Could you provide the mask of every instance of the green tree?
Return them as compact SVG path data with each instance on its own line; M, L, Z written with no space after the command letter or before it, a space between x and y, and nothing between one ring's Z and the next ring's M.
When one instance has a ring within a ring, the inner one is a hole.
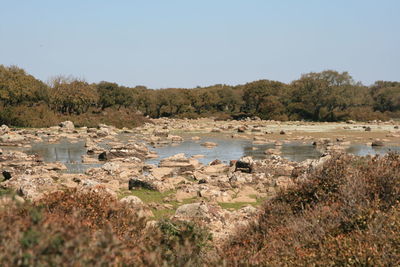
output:
M372 87L371 90L375 102L374 105L375 110L379 110L379 111L383 112L387 111L394 112L400 111L400 82L377 81Z
M340 73L336 71L329 70L318 73L310 73L303 75L300 79L295 81L291 84L292 88L291 103L287 106L292 114L298 114L301 118L319 121L329 121L340 120L339 113L342 117L344 115L343 111L351 107L357 107L371 105L371 99L368 93L368 89L360 84L355 82L347 72Z
M46 85L42 81L38 80L31 75L29 75L22 69L15 66L6 67L0 64L0 102L5 106L13 105L17 105L25 103L32 104L41 101L48 101L48 89Z
M250 114L257 115L263 118L267 119L271 118L275 115L281 114L285 112L285 106L283 103L287 100L288 88L286 84L280 82L267 80L261 80L245 84L243 88L243 98L244 104L242 108L242 111Z
M58 76L51 81L51 88L50 92L52 108L64 114L80 114L85 112L92 106L96 106L98 99L98 94L95 86L83 81L78 80L73 78L69 78Z

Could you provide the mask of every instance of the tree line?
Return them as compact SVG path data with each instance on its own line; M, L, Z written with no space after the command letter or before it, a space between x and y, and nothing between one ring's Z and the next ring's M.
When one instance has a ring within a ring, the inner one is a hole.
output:
M0 65L0 122L18 126L45 126L53 120L71 118L83 125L105 121L121 113L124 120L137 120L140 114L154 118L162 117L185 118L192 118L212 116L221 119L236 119L256 116L263 119L280 120L334 121L387 119L400 117L400 82L378 81L368 87L354 80L349 73L330 70L309 73L290 83L268 80L260 80L240 85L233 86L222 84L189 89L181 88L173 88L154 90L144 86L128 87L109 82L89 83L83 80L61 76L56 77L46 84L17 67Z

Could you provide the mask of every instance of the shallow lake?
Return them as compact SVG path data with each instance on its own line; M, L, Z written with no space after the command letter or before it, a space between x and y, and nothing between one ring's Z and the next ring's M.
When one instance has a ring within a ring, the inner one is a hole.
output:
M33 144L31 148L26 152L29 154L36 154L42 157L45 162L54 162L56 161L61 162L67 166L67 172L72 173L81 173L85 171L90 168L97 167L101 166L103 164L82 164L82 155L86 155L87 151L85 145L85 141L81 140L77 142L71 142L66 139L62 139L59 143L45 143L47 142Z
M216 159L218 159L225 163L229 163L230 160L236 160L244 156L251 156L255 159L262 159L266 158L264 151L271 148L275 148L274 144L253 144L251 140L235 139L212 137L206 137L198 141L187 140L181 143L163 147L153 148L158 154L159 158L148 160L148 163L157 164L161 159L172 156L178 153L184 153L188 157L201 154L205 157L198 159L201 163L206 164ZM305 144L298 142L293 142L291 143L283 144L281 148L281 156L290 160L299 162L308 159L317 159L323 153L311 144ZM374 147L358 144L352 144L346 150L346 152L360 156L380 154L384 154L390 151L395 151L400 152L400 146L394 146ZM214 142L218 144L218 146L213 148L207 148L200 145L204 142Z
M260 159L265 158L264 151L270 148L274 148L274 144L253 144L251 140L239 139L232 139L224 137L212 136L205 136L199 141L194 141L188 138L183 142L171 145L160 147L150 147L150 149L156 151L160 157L153 159L149 159L146 163L153 164L158 164L161 159L172 156L179 153L184 153L188 157L196 155L204 155L204 157L198 159L201 163L206 164L216 159L218 159L225 163L229 163L230 160L236 160L244 156L251 156L256 159ZM82 164L82 155L86 154L85 142L81 140L73 142L63 138L59 143L35 143L27 152L30 154L37 154L42 157L44 161L49 162L59 161L66 165L69 173L80 173L89 168L102 166L99 164ZM312 145L294 142L285 144L281 147L281 156L293 161L302 161L308 159L315 159L320 157L322 152ZM350 145L346 152L361 156L377 154L384 154L390 151L395 151L400 152L400 146L394 146L374 147L358 144ZM204 142L214 142L219 145L213 148L207 148L200 145ZM127 138L123 136L120 141L125 142Z

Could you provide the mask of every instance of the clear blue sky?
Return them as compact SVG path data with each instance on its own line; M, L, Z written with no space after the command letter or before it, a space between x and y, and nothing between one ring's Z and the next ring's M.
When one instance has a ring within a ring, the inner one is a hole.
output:
M114 0L0 0L0 65L18 65L36 77L45 81L56 75L72 75L93 82L104 80L130 86L143 85L153 88L178 87L193 87L221 83L234 85L260 79L268 79L289 82L300 77L302 73L331 69L350 72L355 79L368 85L377 80L400 80L400 0L205 0Z

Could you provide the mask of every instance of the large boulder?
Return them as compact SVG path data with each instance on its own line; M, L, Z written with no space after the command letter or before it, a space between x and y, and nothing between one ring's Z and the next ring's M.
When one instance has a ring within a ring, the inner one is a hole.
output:
M214 165L206 166L201 170L203 174L210 175L221 174L227 172L229 170L229 166L228 166L224 164L218 164Z
M165 177L172 176L174 171L174 168L162 167L158 168L155 168L151 169L151 173L156 179L160 180Z
M199 219L203 221L211 221L215 219L220 220L222 215L222 210L220 206L214 205L209 204L204 202L202 202L198 203L186 204L181 206L176 210L174 218L186 220Z
M25 140L24 136L17 134L12 133L8 134L5 134L1 136L0 137L0 141L3 143L18 143L24 141L26 141Z
M186 158L184 153L180 153L165 159L161 160L159 165L160 167L179 168L183 171L186 170L193 170L200 166L198 160L191 158Z
M6 125L2 125L0 128L0 134L4 134L9 132L10 130L8 126Z
M148 148L143 144L139 143L130 143L123 145L119 145L112 147L109 151L101 153L99 156L99 160L103 161L108 160L115 158L127 158L134 157L143 160L149 156L150 152Z
M125 197L120 200L122 203L126 203L130 205L137 206L143 205L143 202L139 197L135 196L127 196Z
M102 167L102 169L106 171L108 174L112 175L118 172L120 168L120 165L118 163L114 162L109 162L105 163Z
M143 180L141 179L131 179L129 180L128 189L131 190L137 189L141 188L151 190L157 190L157 188L151 183L153 182Z
M239 171L247 173L250 173L252 171L253 159L250 157L244 157L239 160L235 162L235 171Z
M169 133L169 130L167 129L157 129L155 130L154 130L153 134L154 136L163 137L168 137Z
M218 146L218 144L213 142L205 142L201 144L203 146L207 148L213 148L217 146Z
M72 121L63 121L65 122L61 122L59 125L62 129L69 130L74 130L75 128L75 127Z
M2 182L2 187L12 189L18 192L18 194L24 197L25 199L34 200L40 199L44 194L52 191L56 189L56 185L54 181L50 175L43 173L39 175L19 175L11 177L9 180Z
M380 140L374 140L371 144L371 146L384 146L384 143Z

